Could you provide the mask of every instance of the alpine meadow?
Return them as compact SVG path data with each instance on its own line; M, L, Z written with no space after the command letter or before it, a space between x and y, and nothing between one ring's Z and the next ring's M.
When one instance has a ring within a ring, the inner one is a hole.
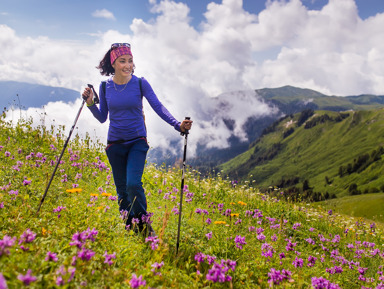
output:
M340 197L349 192L342 188L358 170L361 176L355 180L357 192L381 190L380 178L373 178L375 167L381 164L381 149L372 141L381 134L383 111L374 111L341 113L315 111L289 116L265 130L260 140L255 142L251 150L236 159L245 168L249 162L258 162L257 173L251 170L248 180L223 176L229 169L206 176L189 167L185 177L180 246L176 256L176 239L180 205L180 168L162 165L147 164L143 178L152 224L159 236L148 237L126 230L124 222L120 216L111 171L104 152L104 145L76 135L69 143L41 210L37 214L37 209L66 138L63 127L32 127L32 119L20 119L16 124L6 120L3 112L0 123L0 288L163 288L384 288L383 262L384 256L384 239L382 223L349 216L327 209L305 197L304 192L293 194L291 199L283 190L262 190L266 184L293 176L310 180L309 187L320 196L325 192ZM358 159L364 152L359 150L363 141L372 144L367 153L375 159L363 168L357 168L352 158ZM307 157L318 167L319 174L314 174ZM354 145L347 149L341 149L341 143L349 142ZM300 143L295 152L289 143ZM320 132L328 136L327 140L322 140ZM357 196L378 196L382 193ZM359 128L359 141L355 142Z
M0 289L384 289L384 0L130 0L0 1L0 258Z

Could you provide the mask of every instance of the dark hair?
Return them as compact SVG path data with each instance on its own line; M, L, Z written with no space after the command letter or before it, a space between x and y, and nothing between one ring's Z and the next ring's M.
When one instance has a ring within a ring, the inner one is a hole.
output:
M115 70L112 66L111 63L110 52L111 54L111 49L109 49L99 64L96 68L100 70L101 75L109 76L115 74ZM132 73L134 73L135 65L134 63Z
M111 64L110 53L111 53L111 49L109 49L99 64L96 68L100 70L101 75L110 76L110 75L114 75L115 71Z

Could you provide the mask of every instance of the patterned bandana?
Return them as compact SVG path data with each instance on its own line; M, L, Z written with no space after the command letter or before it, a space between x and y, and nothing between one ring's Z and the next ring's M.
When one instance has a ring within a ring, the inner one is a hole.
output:
M111 66L114 63L117 58L123 55L131 55L132 57L132 53L129 47L124 46L120 46L120 47L115 48L111 50L110 56L111 62Z

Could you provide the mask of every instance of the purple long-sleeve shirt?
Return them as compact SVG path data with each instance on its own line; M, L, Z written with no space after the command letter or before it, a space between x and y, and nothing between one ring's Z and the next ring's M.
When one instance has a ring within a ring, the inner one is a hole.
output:
M100 103L99 107L93 105L88 107L96 119L103 123L107 120L108 114L110 122L108 133L108 141L127 140L132 140L141 137L146 137L147 135L143 114L143 106L138 77L132 75L131 80L126 85L116 85L111 78L106 81L106 93L103 92L101 83L99 89ZM180 132L180 124L163 105L159 100L147 80L142 77L142 93L156 113L165 121Z

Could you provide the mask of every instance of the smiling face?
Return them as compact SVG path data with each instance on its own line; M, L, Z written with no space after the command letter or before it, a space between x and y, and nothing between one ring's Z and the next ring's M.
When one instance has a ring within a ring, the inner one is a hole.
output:
M130 55L126 54L119 57L118 57L112 65L115 71L115 76L123 78L129 77L132 74L134 65L133 61L133 57Z

